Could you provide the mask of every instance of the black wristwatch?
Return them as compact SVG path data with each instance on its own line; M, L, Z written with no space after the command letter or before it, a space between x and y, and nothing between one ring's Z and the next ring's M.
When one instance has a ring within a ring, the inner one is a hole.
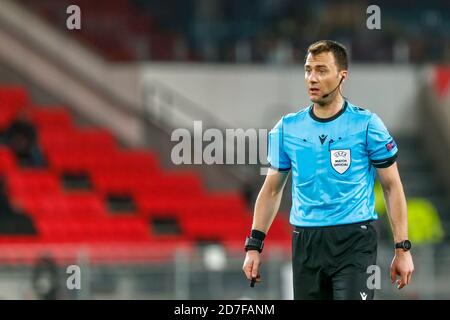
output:
M395 249L403 249L404 251L408 251L410 250L412 246L411 241L407 240L405 240L400 242L399 242L395 244Z
M264 245L264 241L251 237L247 237L245 243L245 250L246 252L250 250L256 250L260 253L262 252Z

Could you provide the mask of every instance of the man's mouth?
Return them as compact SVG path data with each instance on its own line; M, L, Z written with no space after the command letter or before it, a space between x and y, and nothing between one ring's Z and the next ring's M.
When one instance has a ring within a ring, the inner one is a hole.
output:
M321 89L315 88L309 88L309 92L311 95L315 95L319 94L320 90Z

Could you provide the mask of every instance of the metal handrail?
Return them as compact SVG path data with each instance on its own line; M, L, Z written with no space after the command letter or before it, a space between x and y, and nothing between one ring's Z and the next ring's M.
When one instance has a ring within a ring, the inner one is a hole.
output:
M166 133L171 134L173 128L180 127L184 127L188 129L193 125L194 121L202 121L205 128L215 128L222 131L235 127L226 121L219 118L205 108L194 102L183 94L156 80L146 81L143 87L143 100L147 116L151 117L158 122L168 124L165 128L168 129ZM247 165L243 166L231 166L225 165L225 170L228 170L230 175L234 177L239 183L247 184L255 178L258 174L256 167Z

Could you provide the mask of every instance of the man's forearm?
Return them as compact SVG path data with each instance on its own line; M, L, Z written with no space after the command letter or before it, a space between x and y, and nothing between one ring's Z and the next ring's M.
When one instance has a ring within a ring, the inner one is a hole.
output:
M276 215L280 205L282 194L282 192L272 193L268 190L262 189L257 198L255 206L252 228L263 232L267 234L267 230L268 231Z
M395 243L408 239L408 230L407 207L406 200L401 182L384 191L384 195L385 199L387 212L390 220L393 235Z

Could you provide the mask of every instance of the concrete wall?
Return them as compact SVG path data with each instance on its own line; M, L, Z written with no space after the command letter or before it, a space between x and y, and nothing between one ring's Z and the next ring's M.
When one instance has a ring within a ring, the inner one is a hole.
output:
M291 67L253 66L243 65L202 65L170 64L145 64L140 68L141 89L145 90L153 80L157 80L186 96L221 119L238 127L271 128L283 114L293 112L310 103L305 91L303 67L299 65ZM391 131L396 132L413 132L417 127L417 120L413 111L418 84L419 72L409 66L377 65L351 65L350 76L345 84L343 93L354 103L379 114Z

